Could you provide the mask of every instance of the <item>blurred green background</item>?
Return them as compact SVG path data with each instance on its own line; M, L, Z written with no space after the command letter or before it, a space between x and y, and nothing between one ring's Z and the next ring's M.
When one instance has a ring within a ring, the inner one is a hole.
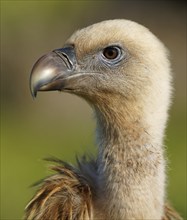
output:
M76 153L80 155L84 152L94 151L94 122L91 109L84 101L77 97L56 92L52 93L40 93L37 99L33 101L29 89L29 75L33 64L43 54L55 48L61 47L66 39L77 29L105 19L124 18L136 21L146 26L162 40L171 52L171 59L174 76L174 84L175 90L166 139L166 148L169 161L168 174L168 196L174 206L186 220L186 99L186 21L185 17L186 10L185 1L170 1L135 0L131 1L1 1L1 219L10 219L14 220L22 218L24 207L34 193L34 189L28 186L50 173L47 168L47 163L41 159L52 155L73 163Z

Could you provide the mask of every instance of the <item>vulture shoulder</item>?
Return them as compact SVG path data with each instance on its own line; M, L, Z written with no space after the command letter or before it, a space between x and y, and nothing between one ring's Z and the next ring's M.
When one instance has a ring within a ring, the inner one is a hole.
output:
M36 184L39 188L36 194L27 206L26 211L25 219L34 220L80 220L88 220L92 219L92 197L91 188L89 185L89 180L86 179L85 176L81 175L80 170L62 161L58 160L58 164L50 168L57 173L51 176L50 176Z

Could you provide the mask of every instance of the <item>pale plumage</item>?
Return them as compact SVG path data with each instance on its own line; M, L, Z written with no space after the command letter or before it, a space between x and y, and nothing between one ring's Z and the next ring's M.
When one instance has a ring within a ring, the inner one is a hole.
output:
M65 47L54 51L41 58L33 68L31 76L31 93L36 96L37 91L58 90L75 94L80 96L90 103L94 110L97 122L97 135L98 155L96 160L92 159L88 161L84 158L79 162L77 169L63 162L52 169L59 173L49 177L40 184L40 188L26 208L26 219L73 219L109 219L113 220L136 219L161 219L165 220L180 219L178 215L165 205L165 164L163 143L164 131L167 120L167 112L170 104L171 88L170 82L171 78L170 67L167 57L167 51L161 42L146 28L134 22L125 20L112 20L99 23L78 31L66 42Z

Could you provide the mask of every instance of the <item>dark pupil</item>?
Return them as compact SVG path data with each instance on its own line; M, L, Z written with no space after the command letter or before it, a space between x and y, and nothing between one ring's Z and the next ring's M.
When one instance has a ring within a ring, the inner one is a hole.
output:
M103 53L106 58L109 59L115 59L118 55L118 50L115 48L109 47L105 49Z

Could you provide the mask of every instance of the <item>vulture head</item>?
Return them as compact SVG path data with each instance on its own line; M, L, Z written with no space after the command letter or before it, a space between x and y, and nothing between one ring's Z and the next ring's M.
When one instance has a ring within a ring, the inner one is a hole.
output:
M34 97L38 91L42 91L57 90L75 94L84 98L96 109L96 113L101 120L110 122L112 116L116 120L120 121L124 119L130 122L143 120L144 125L151 126L153 133L158 133L161 139L163 131L165 125L170 93L170 76L169 63L167 57L167 51L161 42L146 28L134 22L126 20L118 20L110 20L101 22L75 32L66 42L63 48L56 49L39 59L33 68L30 80L31 91Z

